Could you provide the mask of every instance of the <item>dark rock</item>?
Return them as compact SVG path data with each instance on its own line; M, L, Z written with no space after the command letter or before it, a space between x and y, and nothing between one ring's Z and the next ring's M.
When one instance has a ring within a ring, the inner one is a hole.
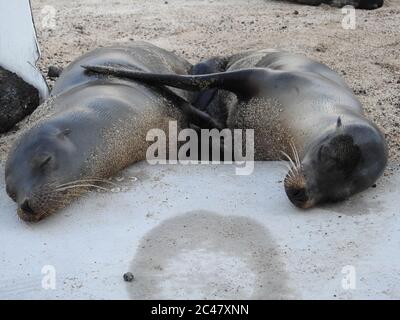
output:
M58 78L60 75L62 71L62 68L55 66L49 66L48 69L48 77L53 78Z
M366 89L355 89L354 92L355 94L362 95L366 95L367 93Z
M17 75L0 67L0 133L7 132L17 123L33 112L36 109L40 102L39 92L36 88L27 83Z
M130 272L128 272L124 274L123 277L124 281L128 282L132 282L134 279L134 275Z

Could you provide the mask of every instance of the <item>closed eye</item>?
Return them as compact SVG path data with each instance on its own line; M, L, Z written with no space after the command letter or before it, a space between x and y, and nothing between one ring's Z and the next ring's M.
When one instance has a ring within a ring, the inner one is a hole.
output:
M52 158L52 156L50 155L46 157L42 162L39 167L42 169L46 167L50 162Z

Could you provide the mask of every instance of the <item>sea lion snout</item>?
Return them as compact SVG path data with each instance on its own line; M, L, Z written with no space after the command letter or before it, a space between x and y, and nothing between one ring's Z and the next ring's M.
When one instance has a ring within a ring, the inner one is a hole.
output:
M35 184L31 183L34 178L30 175L23 176L25 177L25 180L15 179L9 179L8 184L7 192L11 199L16 203L17 207L17 213L20 218L25 221L31 222L35 221L39 221L42 217L46 215L47 209L50 209L53 205L51 199L46 199L46 194L49 192L42 188L40 184Z
M38 221L41 219L40 215L36 213L35 212L32 208L32 200L28 198L25 198L22 202L18 204L18 208L17 212L19 217L23 220L27 222L31 222Z
M310 192L310 190L307 186L306 180L302 172L300 167L299 169L288 174L285 179L284 184L285 191L287 196L291 203L297 207L302 209L306 209L310 208L314 206L316 202Z
M28 214L34 214L34 212L30 205L30 199L24 199L20 205L19 206L21 210Z
M284 188L288 197L291 202L297 207L305 209L310 207L311 205L312 207L312 202L308 196L306 188L300 188L289 186Z

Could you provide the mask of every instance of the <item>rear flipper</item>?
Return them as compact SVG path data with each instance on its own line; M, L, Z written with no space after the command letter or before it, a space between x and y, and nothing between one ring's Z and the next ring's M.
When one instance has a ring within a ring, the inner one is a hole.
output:
M190 75L162 74L150 73L134 71L126 68L118 68L110 66L96 66L81 66L88 71L122 78L126 78L141 81L148 84L157 86L164 85L191 91L201 91L215 88L229 91L234 93L238 96L239 100L248 100L255 96L259 93L260 83L266 75L267 71L262 68L243 69L235 71L202 75Z

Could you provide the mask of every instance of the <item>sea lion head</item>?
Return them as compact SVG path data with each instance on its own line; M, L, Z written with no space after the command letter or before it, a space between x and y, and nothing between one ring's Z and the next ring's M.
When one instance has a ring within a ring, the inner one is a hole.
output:
M334 127L329 128L306 149L302 160L295 156L284 184L286 193L291 202L297 207L306 209L319 204L343 200L358 192L362 191L373 185L383 172L387 162L387 149L384 137L378 129L369 121L360 119L349 121L348 125L344 124L339 116Z
M50 123L43 123L28 131L19 138L10 152L7 159L5 171L6 190L8 195L18 204L18 214L20 218L26 221L37 221L49 215L69 203L69 200L77 196L77 190L67 188L71 182L80 179L81 171L81 166L76 162L77 148L70 138L71 130L67 127Z

